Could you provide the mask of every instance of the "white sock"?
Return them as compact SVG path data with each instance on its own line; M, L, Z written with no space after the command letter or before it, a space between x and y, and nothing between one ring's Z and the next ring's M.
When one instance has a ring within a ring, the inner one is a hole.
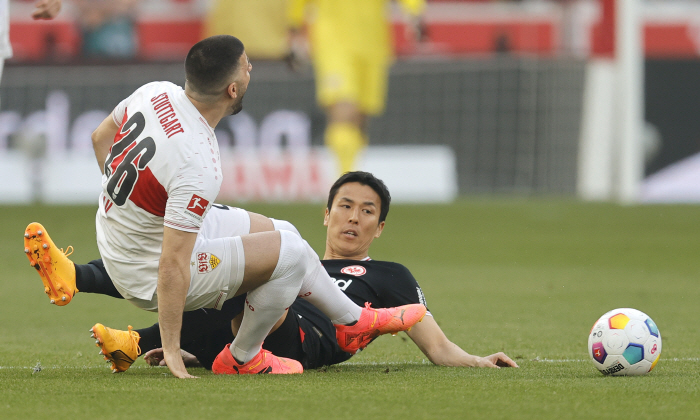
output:
M303 241L306 249L305 257L312 263L311 268L304 277L299 296L310 302L324 313L330 319L333 324L349 324L358 321L362 312L362 308L358 306L336 286L321 264L316 254L306 241Z
M230 348L231 353L238 362L247 363L259 352L263 342L271 329L293 302L298 294L302 280L307 270L304 265L298 263L305 251L301 237L291 232L280 230L281 240L280 253L277 265L269 281L256 289L248 292L242 321L239 331Z

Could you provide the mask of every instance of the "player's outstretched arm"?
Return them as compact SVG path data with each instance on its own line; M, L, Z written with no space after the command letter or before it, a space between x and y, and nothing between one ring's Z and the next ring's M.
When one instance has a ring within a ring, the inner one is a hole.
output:
M434 364L446 366L483 367L499 368L500 367L518 367L517 364L502 352L483 357L472 355L466 352L447 338L432 316L426 316L423 321L415 325L407 334L427 357Z
M62 0L40 0L35 3L35 9L32 14L32 18L36 20L41 19L47 20L48 19L52 19L57 16L61 8L62 4Z
M104 164L110 149L114 142L114 139L119 129L113 118L111 112L110 115L104 119L92 134L92 140L94 152L101 172L104 174Z
M197 234L164 227L162 250L159 267L157 290L158 298L158 314L164 358L172 374L179 378L193 378L186 370L180 351L180 334L182 323L182 319L186 298L190 283L190 260Z

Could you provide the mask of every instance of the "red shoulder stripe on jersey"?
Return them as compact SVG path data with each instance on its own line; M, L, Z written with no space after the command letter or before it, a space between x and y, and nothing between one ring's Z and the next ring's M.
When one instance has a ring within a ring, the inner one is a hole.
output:
M129 198L135 205L156 216L164 217L168 197L167 192L155 177L148 166L139 172L138 179Z

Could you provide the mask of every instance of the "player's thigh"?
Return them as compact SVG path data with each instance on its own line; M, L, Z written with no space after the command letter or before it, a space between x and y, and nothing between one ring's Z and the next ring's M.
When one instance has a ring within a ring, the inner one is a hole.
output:
M271 219L263 215L256 213L248 212L250 223L249 233L256 233L261 232L274 231L275 227Z
M186 302L185 310L193 310L201 308L213 308L220 309L226 300L254 289L269 281L278 263L281 245L281 235L279 231L257 233L241 236L198 240L194 249L191 266L191 281Z
M276 231L255 233L241 237L245 259L244 273L243 280L237 291L237 294L245 293L258 287L265 283L271 278L279 260L281 244L281 237L280 232Z

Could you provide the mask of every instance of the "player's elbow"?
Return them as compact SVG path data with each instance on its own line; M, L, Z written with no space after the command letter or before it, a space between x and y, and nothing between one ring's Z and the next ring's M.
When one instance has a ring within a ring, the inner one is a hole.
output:
M99 128L96 129L96 130L92 132L91 139L93 147L96 151L98 149L101 143L100 141Z

